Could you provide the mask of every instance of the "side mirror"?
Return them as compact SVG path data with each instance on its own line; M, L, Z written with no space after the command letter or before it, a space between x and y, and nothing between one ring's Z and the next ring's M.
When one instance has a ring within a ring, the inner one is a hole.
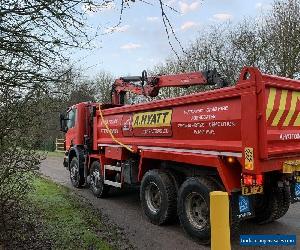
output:
M68 119L66 119L64 114L62 112L60 115L60 131L65 132L67 132L68 128L66 122Z

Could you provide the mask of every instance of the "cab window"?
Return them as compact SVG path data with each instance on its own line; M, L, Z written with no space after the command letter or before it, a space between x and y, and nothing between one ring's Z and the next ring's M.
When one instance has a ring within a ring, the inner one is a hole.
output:
M68 112L68 114L67 127L69 128L73 128L75 126L76 114L76 109L74 108L72 109Z

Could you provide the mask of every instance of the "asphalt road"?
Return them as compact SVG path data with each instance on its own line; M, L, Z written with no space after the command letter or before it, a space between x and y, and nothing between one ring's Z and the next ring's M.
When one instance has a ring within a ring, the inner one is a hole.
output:
M140 206L138 191L133 190L121 191L117 190L113 191L109 198L103 199L99 199L93 196L89 189L77 189L73 188L69 180L69 174L67 170L62 167L62 158L56 157L49 157L41 163L41 170L42 174L57 182L70 188L79 195L86 198L98 209L105 215L109 217L112 222L123 229L132 245L139 249L190 249L209 249L209 247L205 247L198 244L186 236L178 223L166 226L156 226L147 221L143 215ZM275 248L265 247L268 249L300 249L300 203L291 205L289 212L284 217L273 223L266 225L256 225L249 222L244 222L241 226L241 234L297 234L297 247L287 247ZM238 239L232 243L232 249L255 249L253 248L240 247Z

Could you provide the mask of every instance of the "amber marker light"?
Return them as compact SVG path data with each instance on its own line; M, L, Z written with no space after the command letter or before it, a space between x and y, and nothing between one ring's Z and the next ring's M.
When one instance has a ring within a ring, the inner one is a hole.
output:
M227 157L227 162L229 163L233 163L235 160L235 158L233 157Z

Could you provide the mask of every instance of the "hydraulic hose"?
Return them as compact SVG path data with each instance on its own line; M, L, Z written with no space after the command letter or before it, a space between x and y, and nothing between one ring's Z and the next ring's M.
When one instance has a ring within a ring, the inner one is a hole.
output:
M101 106L99 103L99 111L101 119L102 122L107 130L113 141L120 145L121 146L125 148L131 152L133 153L134 151L132 148L124 144L117 139L115 137L112 133L110 127L109 129L108 123L105 122L101 108Z

